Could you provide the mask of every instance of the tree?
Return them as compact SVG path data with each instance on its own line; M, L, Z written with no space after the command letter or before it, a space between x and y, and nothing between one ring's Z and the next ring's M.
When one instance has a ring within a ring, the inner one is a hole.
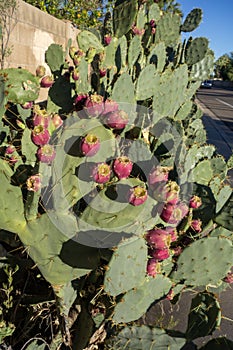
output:
M97 25L102 15L103 6L101 0L92 0L88 1L82 0L51 0L53 1L47 0L24 0L25 2L30 4L49 14L54 16L59 19L68 20L72 22L76 26L80 28L87 27L92 27Z
M12 51L12 47L9 47L9 41L11 33L17 21L14 17L16 13L17 9L17 1L15 0L1 0L0 5L0 51L1 69L5 68L4 67L6 57L10 55Z
M216 77L220 78L224 80L233 81L233 52L229 53L231 54L225 54L218 58L218 59L215 63L215 73Z

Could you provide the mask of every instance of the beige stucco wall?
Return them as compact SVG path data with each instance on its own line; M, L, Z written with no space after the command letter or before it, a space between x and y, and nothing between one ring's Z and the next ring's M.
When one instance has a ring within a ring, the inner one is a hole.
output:
M77 46L76 39L78 31L70 22L66 22L55 18L28 4L21 0L18 0L18 7L15 18L11 21L16 23L11 33L9 45L12 46L12 54L5 60L5 68L10 67L20 67L28 69L30 72L34 73L37 66L45 63L45 52L50 44L53 43L63 45L64 51L69 38L73 39L73 44Z

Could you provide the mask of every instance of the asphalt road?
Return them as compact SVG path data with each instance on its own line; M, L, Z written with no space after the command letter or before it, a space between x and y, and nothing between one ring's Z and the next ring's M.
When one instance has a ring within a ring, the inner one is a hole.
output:
M207 131L207 137L208 143L214 144L216 146L218 153L222 154L227 160L231 156L233 148L233 91L212 87L214 88L208 89L199 89L196 95L197 101L204 113L203 117L203 121Z

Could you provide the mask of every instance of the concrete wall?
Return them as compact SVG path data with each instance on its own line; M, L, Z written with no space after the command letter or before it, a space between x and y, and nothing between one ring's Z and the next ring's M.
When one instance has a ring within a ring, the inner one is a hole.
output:
M54 43L62 45L64 50L69 38L73 39L73 44L77 46L76 37L79 31L68 21L63 21L55 18L32 6L21 0L18 0L18 9L11 23L16 23L11 33L9 45L12 46L12 55L6 59L5 68L10 67L20 67L28 69L30 72L35 73L36 67L40 64L44 64L45 60L45 52L50 44Z

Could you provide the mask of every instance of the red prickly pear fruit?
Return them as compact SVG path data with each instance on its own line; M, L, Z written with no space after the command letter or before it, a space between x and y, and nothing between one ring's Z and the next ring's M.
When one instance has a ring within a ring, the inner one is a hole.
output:
M105 35L104 38L104 42L107 46L108 45L111 43L112 39L113 38L109 35Z
M172 287L166 296L166 299L170 300L174 300L173 299L175 295L174 290L173 291Z
M44 66L40 65L36 68L36 76L40 78L42 78L46 73L46 68Z
M170 169L169 167L155 166L157 167L153 167L149 174L148 178L148 182L151 187L159 182L167 182L168 180L169 173Z
M31 137L34 144L40 146L47 144L50 138L50 135L48 130L42 125L36 125L32 131Z
M183 249L179 246L176 247L172 249L173 253L174 256L178 256L182 253Z
M133 165L132 161L127 157L123 156L124 157L120 157L114 160L113 165L113 169L119 179L124 179L128 178L132 170L133 166Z
M48 128L51 116L50 118L50 116L45 109L41 109L38 105L35 105L33 109L33 126L36 126L41 125L45 127L43 128Z
M55 150L53 146L49 144L47 144L38 148L37 153L38 160L42 162L43 163L51 164L54 159L56 155Z
M77 51L77 48L73 46L70 46L69 51L69 55L71 59L73 59Z
M86 101L88 96L87 94L79 94L81 95L77 95L74 100L74 104L75 108L76 111L80 111L83 110Z
M134 25L132 27L132 32L136 35L141 36L145 33L145 29L144 28L142 29L139 28Z
M232 267L231 269L224 278L223 281L229 284L233 283L233 276Z
M141 205L146 201L148 196L146 188L142 186L136 186L132 188L131 188L129 192L128 197L129 203L133 205L133 206L137 206Z
M51 122L52 126L52 129L57 129L61 126L63 125L63 121L61 117L57 114L54 114L51 118L50 124Z
M158 260L158 261L162 261L168 259L170 256L170 252L168 248L164 249L154 249L150 251L150 255L154 258Z
M99 72L100 79L101 78L103 77L106 76L107 70L105 69L100 69Z
M154 19L151 19L149 25L150 23L151 28L154 28L156 24Z
M104 105L103 96L99 95L95 94L97 95L92 95L88 96L85 102L85 108L86 112L89 116L98 117L102 113L104 109Z
M100 147L100 142L97 136L92 134L87 134L81 141L80 148L81 146L81 151L84 156L90 157L95 155L98 151Z
M77 68L73 70L72 73L72 77L74 81L77 81L79 78L79 72Z
M35 175L33 175L28 178L26 182L28 192L29 191L38 192L40 190L41 186L41 178L39 174Z
M200 233L202 230L202 226L201 228L202 223L200 219L194 219L193 221L192 219L191 226L191 227L195 232Z
M11 155L9 159L9 163L13 165L17 163L19 161L19 157L16 155Z
M179 198L180 187L179 186L175 181L169 181L165 186L165 200L167 203L176 204L178 202Z
M27 101L29 102L25 102L24 104L21 104L21 107L24 109L31 109L33 106L33 101Z
M154 258L150 258L149 260L148 258L147 265L147 275L153 277L155 277L156 276L158 272L159 264L158 260Z
M106 116L106 124L110 127L114 129L120 130L124 128L128 124L129 120L128 114L125 111L121 110L122 111L117 111L110 113Z
M93 176L94 181L100 184L101 184L105 183L109 181L111 176L111 170L109 165L105 163L100 163L95 166L92 173L92 178Z
M52 76L47 75L45 76L41 79L40 86L43 88L47 88L51 87L54 83L54 80Z
M170 233L163 229L158 228L154 228L156 229L149 230L146 235L145 238L148 244L154 249L165 249L169 247L170 246L171 238Z
M168 203L165 205L162 211L161 216L162 220L170 224L177 224L187 215L189 210L188 206L184 203L181 202L181 203L174 204Z
M107 98L104 104L104 110L102 114L105 115L118 111L119 106L117 102L109 98L108 100Z
M13 154L16 150L15 146L11 145L7 146L7 147L5 151L5 154L8 155L9 155Z
M189 206L189 207L195 209L199 208L202 204L202 202L201 198L195 195L190 199Z

